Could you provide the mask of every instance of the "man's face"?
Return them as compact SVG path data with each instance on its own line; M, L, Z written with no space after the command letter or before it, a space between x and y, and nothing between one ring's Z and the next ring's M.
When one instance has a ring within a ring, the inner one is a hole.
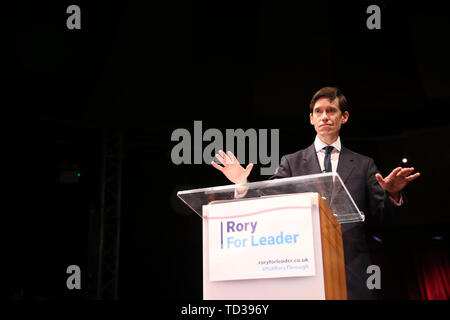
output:
M328 97L324 97L317 100L314 106L313 111L310 115L310 122L314 127L319 137L337 138L342 124L346 123L350 114L347 111L342 113L339 107L339 101L336 97L332 102Z

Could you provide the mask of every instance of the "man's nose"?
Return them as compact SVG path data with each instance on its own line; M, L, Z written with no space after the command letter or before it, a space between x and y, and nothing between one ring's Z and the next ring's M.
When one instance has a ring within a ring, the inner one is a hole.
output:
M328 119L328 117L327 112L322 112L320 120L321 119L323 121L327 121Z

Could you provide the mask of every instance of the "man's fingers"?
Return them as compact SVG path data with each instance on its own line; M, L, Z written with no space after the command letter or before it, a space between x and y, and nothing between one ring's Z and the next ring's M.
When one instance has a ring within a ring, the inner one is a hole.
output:
M230 151L228 151L227 154L233 163L234 162L238 162L238 161L234 154Z
M227 164L230 163L232 163L232 160L230 158L224 151L220 150L219 149L219 153Z
M419 171L418 173L416 173L413 175L406 177L406 179L408 182L412 181L416 179L420 176L420 175Z
M222 165L225 165L225 162L223 157L219 154L216 154L215 156ZM220 151L218 152L220 153Z
M401 167L398 167L396 168L390 173L388 177L385 178L388 179L392 178L396 176L400 173L402 169Z
M377 180L381 185L385 184L385 180L383 178L381 174L377 173L375 176Z
M250 174L251 171L253 167L253 163L249 163L251 164L248 164L245 170L248 176L249 173Z
M410 167L412 168L404 168L399 171L396 175L397 176L401 176L406 177L415 170L413 169L415 168Z
M213 161L211 163L212 166L222 172L223 172L224 168L218 164Z

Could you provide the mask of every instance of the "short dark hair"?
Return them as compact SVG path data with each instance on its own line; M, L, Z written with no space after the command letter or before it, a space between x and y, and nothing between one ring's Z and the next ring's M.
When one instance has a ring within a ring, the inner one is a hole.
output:
M310 113L312 113L316 102L318 100L321 98L325 97L331 100L332 101L336 98L338 98L339 103L339 107L342 113L343 113L348 110L349 106L346 98L339 88L333 87L323 87L314 94L311 100L310 105Z

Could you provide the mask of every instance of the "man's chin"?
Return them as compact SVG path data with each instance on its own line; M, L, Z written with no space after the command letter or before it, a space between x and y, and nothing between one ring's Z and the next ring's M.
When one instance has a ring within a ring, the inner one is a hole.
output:
M319 128L319 133L323 135L330 135L334 134L334 130L333 132L332 128L328 127L323 127Z

